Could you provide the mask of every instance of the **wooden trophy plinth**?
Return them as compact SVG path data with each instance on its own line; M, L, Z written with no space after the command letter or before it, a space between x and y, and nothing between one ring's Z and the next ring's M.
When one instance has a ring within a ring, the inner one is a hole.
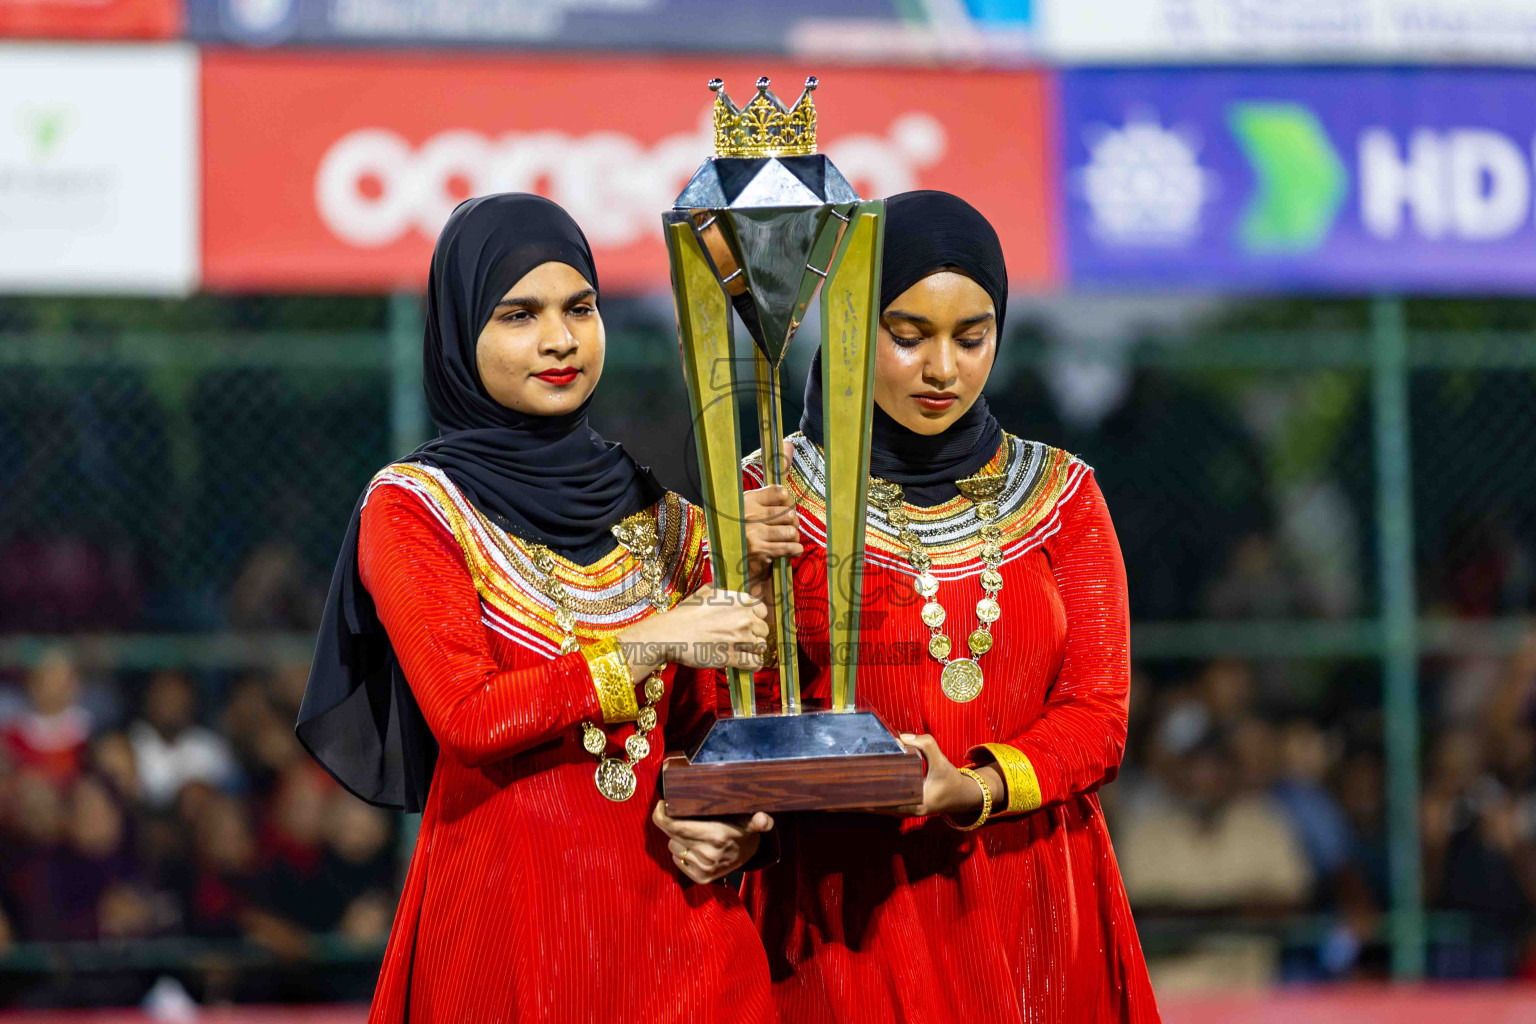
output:
M923 758L904 747L873 711L808 711L800 713L719 718L691 753L670 755L663 763L661 780L667 813L674 818L804 810L838 810L920 803L924 776Z

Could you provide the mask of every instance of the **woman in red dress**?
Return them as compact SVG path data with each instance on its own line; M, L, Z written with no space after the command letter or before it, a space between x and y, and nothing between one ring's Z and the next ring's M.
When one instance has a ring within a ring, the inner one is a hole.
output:
M727 826L707 872L669 853L666 839L648 825L665 735L689 730L714 707L715 661L755 668L766 628L763 607L747 598L709 600L702 516L587 425L586 409L602 370L605 345L592 255L579 229L559 207L538 197L507 194L472 199L455 210L438 241L430 273L425 362L428 404L441 436L377 475L366 490L343 545L297 733L337 778L365 800L424 813L370 1013L371 1022L768 1022L774 1017L762 947L737 894L717 885L692 885L741 864L754 849L766 815L745 829Z
M860 665L857 700L878 711L928 763L922 802L891 815L803 814L781 823L781 860L748 876L744 891L766 946L781 1018L799 1024L975 1024L1155 1022L1159 1015L1096 791L1115 776L1125 744L1129 671L1125 574L1113 526L1091 469L1063 451L1005 434L981 397L1004 321L1007 278L998 237L982 216L954 195L922 191L893 197L887 206L862 622L865 649L883 653ZM802 680L808 698L826 700L828 683L826 601L824 433L818 362L809 378L801 432L788 439L789 487L751 492L749 546L757 557L794 556ZM762 488L761 457L746 465L748 487Z

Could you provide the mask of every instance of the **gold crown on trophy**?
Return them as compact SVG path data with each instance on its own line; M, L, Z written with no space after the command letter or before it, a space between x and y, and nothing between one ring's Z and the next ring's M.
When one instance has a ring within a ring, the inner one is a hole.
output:
M803 92L792 107L787 108L769 88L769 77L758 78L756 85L757 95L743 108L738 108L724 91L723 80L716 78L707 84L716 95L713 114L716 157L747 158L812 155L817 151L816 112L811 96L818 83L815 76L807 78Z

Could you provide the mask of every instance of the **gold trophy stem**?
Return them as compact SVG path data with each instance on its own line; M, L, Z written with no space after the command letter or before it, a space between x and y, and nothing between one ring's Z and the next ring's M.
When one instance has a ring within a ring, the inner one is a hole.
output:
M781 710L784 714L798 714L801 710L801 693L798 675L798 647L794 598L793 566L789 557L778 557L771 562L772 614L778 652ZM761 448L766 481L771 486L785 486L788 469L781 452L784 440L780 381L777 367L771 363L761 349L754 345L758 413Z
M739 455L734 363L728 300L691 224L686 221L666 223L666 238L670 259L686 385L689 394L701 473L700 486L710 542L714 586L724 590L744 592L747 562ZM726 670L733 715L744 717L755 715L754 679L751 672L732 668Z
M822 358L827 494L827 548L832 710L853 711L859 646L873 388L873 373L878 329L881 251L883 232L883 203L874 200L856 207L822 291Z

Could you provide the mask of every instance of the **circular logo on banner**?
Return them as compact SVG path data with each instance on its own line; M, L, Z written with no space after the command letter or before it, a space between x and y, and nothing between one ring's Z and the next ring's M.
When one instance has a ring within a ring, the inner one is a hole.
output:
M1117 128L1096 125L1088 142L1090 161L1079 173L1082 192L1089 206L1093 233L1109 242L1122 245L1179 246L1198 234L1202 207L1210 197L1213 181L1198 159L1199 140L1190 132L1167 128L1144 117Z

